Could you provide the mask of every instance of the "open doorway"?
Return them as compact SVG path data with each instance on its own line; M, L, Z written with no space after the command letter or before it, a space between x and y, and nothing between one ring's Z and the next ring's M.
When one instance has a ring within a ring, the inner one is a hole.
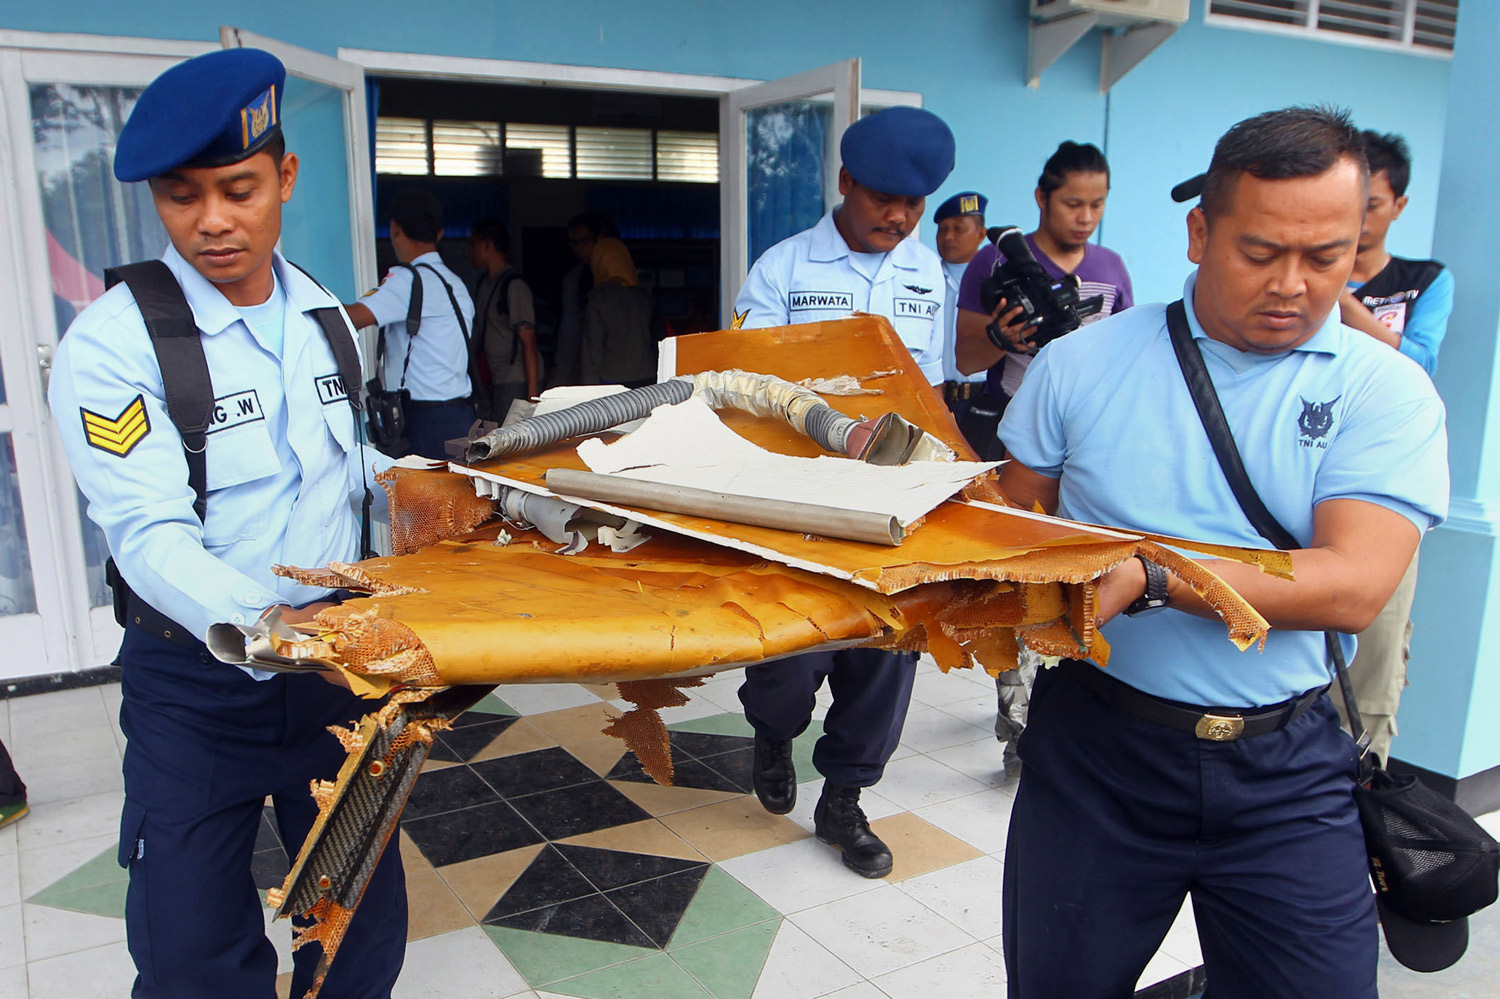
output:
M498 218L510 231L513 261L527 279L538 302L538 335L544 361L550 364L563 277L577 263L568 242L568 220L587 211L609 217L630 249L644 288L651 294L664 332L675 334L718 329L720 287L719 102L711 97L369 75L368 96L374 120L375 218L378 269L383 275L396 260L390 246L386 208L395 192L413 183L430 189L444 205L446 236L440 248L446 263L473 286L476 276L468 256L468 236L476 220Z

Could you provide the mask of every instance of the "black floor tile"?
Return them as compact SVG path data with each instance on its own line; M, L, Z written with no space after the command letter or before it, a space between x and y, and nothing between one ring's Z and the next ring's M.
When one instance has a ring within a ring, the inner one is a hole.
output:
M503 801L489 803L403 822L402 826L429 862L439 867L538 843L544 838Z
M753 748L754 739L749 737L704 733L672 731L670 735L671 744L689 755L699 759L741 749Z
M615 943L645 948L655 948L654 942L602 895L594 894L579 899L490 921L491 925L571 937Z
M623 913L659 947L665 948L696 893L708 869L706 864L694 869L617 889L605 894Z
M674 759L673 786L679 787L740 793L747 793L747 787L738 784L699 760L683 756ZM609 773L608 779L639 783L654 783L654 779L643 771L633 754L628 753Z
M698 868L706 868L707 864L683 859L558 843L554 848L599 890L606 891Z
M256 888L263 891L270 888L281 886L290 870L290 863L285 851L278 845L271 849L257 851L252 856L251 872Z
M468 762L485 749L518 719L513 716L488 716L496 719L480 724L474 724L439 733L433 746L432 753L433 758L453 762Z
M282 845L276 824L274 808L265 805L262 813L253 850L257 852L274 848L281 849Z
M565 859L555 846L549 845L543 849L515 882L485 915L483 922L492 922L520 913L556 905L597 893L597 889Z
M456 766L420 774L403 813L403 820L412 820L500 800L498 795L480 777L465 766Z
M744 748L716 755L700 757L700 762L722 776L746 793L750 793L753 785L754 750L752 745Z
M562 748L552 748L538 751L501 757L470 765L497 793L507 800L599 780L598 775Z
M512 799L508 802L528 821L549 840L556 840L647 819L650 815L614 788L595 776L592 782Z
M514 720L517 716L509 714L492 712L480 710L469 710L452 721L453 730L480 724L486 724L505 719Z
M637 781L641 779L650 780L649 776L645 776L641 764L633 751L626 751L606 776L606 779L619 779ZM697 759L674 744L671 748L671 756L675 770L691 764Z

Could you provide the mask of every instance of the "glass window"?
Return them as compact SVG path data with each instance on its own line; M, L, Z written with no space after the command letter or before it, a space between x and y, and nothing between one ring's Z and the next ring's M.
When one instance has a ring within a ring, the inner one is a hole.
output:
M537 176L549 179L568 179L572 177L572 155L569 126L563 125L517 124L507 123L504 128L506 173L513 176Z
M581 126L576 129L576 176L580 179L639 180L650 181L653 177L652 131L648 129Z
M501 174L501 126L496 122L456 121L436 121L432 122L432 138L434 173L439 176L494 176Z
M833 107L829 99L791 101L749 110L745 116L747 160L746 165L748 201L748 252L752 262L778 241L817 223L825 210L824 166L829 156L837 154L828 148L832 131Z
M376 128L375 166L377 174L400 175L425 175L429 174L428 161L428 144L425 120L416 118L385 117L377 117Z
M718 139L717 133L708 133L659 130L656 139L656 157L657 179L663 181L714 183L719 182Z
M11 433L2 433L0 437L0 616L36 612L37 606L26 536L26 529L21 502Z
M1453 51L1458 0L1280 0L1209 0L1208 15L1211 23L1249 27L1257 23L1281 29L1298 29L1312 33L1331 33L1365 40L1383 47L1414 48L1449 52Z

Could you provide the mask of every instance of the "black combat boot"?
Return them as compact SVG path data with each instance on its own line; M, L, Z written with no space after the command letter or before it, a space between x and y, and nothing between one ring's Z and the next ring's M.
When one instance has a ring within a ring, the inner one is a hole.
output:
M797 795L797 786L792 754L792 740L773 740L757 735L755 739L753 770L753 786L755 794L765 809L772 814L786 814L794 807Z
M893 862L890 850L871 830L864 814L858 803L861 788L839 786L827 781L814 811L815 835L823 842L841 848L843 864L865 878L879 878L891 873Z

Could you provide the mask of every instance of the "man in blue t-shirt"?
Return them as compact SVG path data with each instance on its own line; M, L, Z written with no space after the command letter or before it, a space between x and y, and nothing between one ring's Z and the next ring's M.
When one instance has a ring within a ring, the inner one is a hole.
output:
M1352 634L1366 627L1392 594L1423 533L1447 515L1448 479L1443 407L1427 377L1406 359L1339 321L1336 308L1355 257L1369 185L1362 139L1343 113L1300 108L1263 114L1236 125L1218 141L1199 207L1188 215L1189 257L1199 268L1184 288L1185 316L1248 472L1268 509L1304 547L1291 553L1295 580L1272 577L1256 566L1220 560L1212 566L1273 625L1262 650L1235 651L1215 614L1186 584L1136 557L1102 577L1096 613L1112 651L1107 665L1071 660L1039 674L1020 751L1025 768L1013 811L1004 872L1004 939L1010 997L1129 995L1189 893L1214 997L1374 999L1378 940L1362 830L1352 796L1356 751L1329 700L1323 629ZM1080 520L1233 545L1269 548L1239 508L1203 429L1169 338L1164 306L1141 306L1056 340L1038 354L999 428L1015 459L1002 470L1001 485L1012 502Z

